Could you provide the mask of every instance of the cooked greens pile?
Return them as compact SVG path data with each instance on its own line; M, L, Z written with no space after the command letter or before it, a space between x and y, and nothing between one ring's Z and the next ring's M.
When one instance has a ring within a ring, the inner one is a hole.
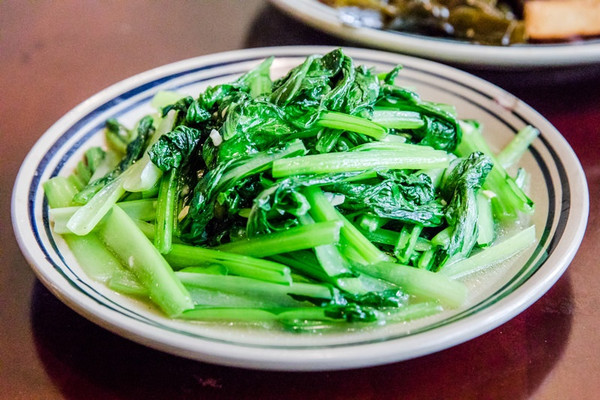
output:
M270 79L270 58L233 82L206 88L197 98L163 91L152 100L159 112L142 117L131 130L115 120L106 121L106 148L91 147L72 175L52 177L44 186L55 232L62 235L84 270L116 291L151 300L169 317L203 321L276 322L293 331L311 331L356 323L381 323L414 319L463 305L467 296L466 286L457 278L505 259L529 246L535 238L533 226L498 239L499 226L510 226L523 214L533 213L533 203L522 190L528 174L521 169L513 179L507 172L537 135L535 128L525 127L501 153L494 155L485 142L478 122L459 120L452 106L423 100L416 92L395 84L400 67L382 74L356 63L339 48L327 54L311 56L277 80Z

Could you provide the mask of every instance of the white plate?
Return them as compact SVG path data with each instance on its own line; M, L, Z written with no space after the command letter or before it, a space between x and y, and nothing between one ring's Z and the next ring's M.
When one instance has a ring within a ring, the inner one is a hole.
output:
M495 68L510 67L563 67L596 63L600 61L600 38L571 43L543 44L531 44L508 46L493 46L479 45L461 41L393 31L359 27L352 27L342 23L339 19L336 10L316 0L270 0L273 4L290 15L312 27L359 44L451 63Z
M494 328L518 314L546 292L562 274L572 259L582 239L588 216L588 197L586 181L578 160L559 132L530 107L499 88L458 70L432 62L384 52L356 49L344 50L359 64L365 64L386 72L399 63L404 65L398 83L414 88L426 99L455 104L461 118L475 118L483 123L494 147L502 146L525 124L535 125L542 133L521 163L532 175L532 196L538 207L533 221L537 228L538 245L505 266L494 270L473 287L468 303L464 308L410 324L399 324L340 334L303 335L262 329L193 323L166 319L151 306L114 293L84 274L59 236L52 234L41 184L52 176L69 174L89 146L103 143L102 127L106 119L114 117L129 125L151 110L148 102L158 89L170 89L196 96L205 86L233 80L268 56L274 55L273 76L281 75L311 54L323 54L332 49L323 47L274 47L230 52L190 59L148 71L116 84L93 96L65 115L42 136L25 159L15 183L12 202L13 227L21 249L38 277L58 298L90 320L118 334L154 348L189 358L227 365L274 370L332 370L382 364L420 356L464 342Z

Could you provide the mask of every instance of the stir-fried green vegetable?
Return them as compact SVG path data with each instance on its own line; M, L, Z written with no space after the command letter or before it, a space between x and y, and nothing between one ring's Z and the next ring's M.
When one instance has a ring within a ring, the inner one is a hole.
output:
M537 134L530 126L496 158L481 137L481 127L473 121L459 121L452 106L423 100L414 92L394 84L400 68L381 74L353 62L340 48L324 55L313 55L279 79L270 80L270 58L235 81L208 88L195 97L159 92L153 102L158 112L143 117L131 131L113 119L106 122L107 149L91 148L70 177L53 177L44 185L56 233L62 234L85 270L95 279L105 281L112 289L151 300L170 317L195 320L274 321L293 331L304 332L352 323L382 323L421 317L463 305L468 295L465 284L455 279L515 254L511 245L495 243L499 227L533 211L533 203L505 169L516 162ZM519 241L521 250L533 240L530 233Z

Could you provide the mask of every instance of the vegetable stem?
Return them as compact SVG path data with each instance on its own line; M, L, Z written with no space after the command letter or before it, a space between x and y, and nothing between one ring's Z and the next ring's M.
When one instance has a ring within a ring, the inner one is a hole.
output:
M452 308L460 307L465 302L467 295L467 289L465 285L457 281L454 281L443 275L423 269L419 269L400 264L385 262L377 264L363 265L354 266L357 270L371 276L389 281L396 284L402 288L405 292L420 298L433 299L438 299L442 304Z
M171 267L160 253L139 229L131 218L118 206L113 206L109 213L98 227L97 231L100 238L124 265L131 269L139 281L148 290L149 298L171 317L177 317L185 310L193 308L193 303L187 290L175 275Z
M519 131L509 143L502 150L497 156L497 161L501 164L504 169L509 168L517 163L518 161L527 150L532 143L540 134L539 130L529 125Z
M306 197L311 207L309 212L314 219L319 222L328 221L336 221L341 222L341 235L343 239L342 248L344 252L344 246L349 246L368 263L373 263L390 260L391 258L383 253L374 245L349 221L333 207L322 191L318 186L311 186L304 189L303 193Z
M534 207L533 203L523 191L507 173L502 164L498 161L485 141L481 133L481 127L472 121L467 121L462 123L463 131L463 139L457 149L457 153L462 156L466 156L474 152L478 151L482 152L492 159L494 165L483 185L483 189L493 191L496 196L492 198L492 204L494 212L494 216L499 220L515 220L520 212L532 214Z
M390 110L378 110L376 109L373 114L373 121L388 128L399 129L397 130L410 129L417 129L422 127L425 124L419 112L412 111Z
M300 174L319 174L360 171L374 169L429 169L442 168L447 166L452 157L444 151L432 151L427 157L411 154L410 150L405 152L385 150L354 152L350 155L345 152L318 154L277 160L273 162L272 175L277 178Z
M166 172L160 181L159 191L157 203L157 208L155 228L154 244L159 251L164 254L170 251L172 244L173 231L176 221L176 207L178 196L178 186L179 168L175 168Z
M132 167L132 171L124 181L123 186L128 192L140 192L148 190L156 185L162 175L162 171L154 164L153 164L147 151L145 151L142 157ZM171 109L167 114L160 122L156 131L149 140L147 147L148 148L158 141L161 136L168 133L173 127L177 116L177 112Z
M246 277L226 275L202 274L202 273L178 271L174 274L186 285L237 293L239 294L252 293L257 293L266 296L270 293L274 293L308 297L320 299L331 299L333 295L331 286L323 284L304 283L300 282L284 285L279 284Z
M535 226L531 226L505 239L501 242L486 248L466 259L447 265L439 273L452 279L457 279L484 269L501 262L515 255L529 247L536 240L535 235Z
M167 261L176 269L192 266L198 266L221 265L227 268L233 274L284 284L291 284L291 275L290 268L279 263L249 256L242 254L231 253L223 251L182 244L173 244L169 253L164 255Z
M316 223L309 226L300 226L267 235L263 235L252 238L239 240L218 246L216 249L224 251L262 258L278 254L312 248L321 245L336 243L339 241L339 236L340 228L342 224L338 221L330 221Z
M317 124L323 127L349 131L363 134L380 140L388 134L388 129L381 124L367 119L352 115L331 111L321 112Z

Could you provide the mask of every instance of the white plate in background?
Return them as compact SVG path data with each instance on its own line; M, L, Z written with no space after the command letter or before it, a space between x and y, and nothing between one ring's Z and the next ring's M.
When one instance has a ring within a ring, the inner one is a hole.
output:
M590 39L570 43L530 44L507 46L492 46L475 44L464 41L372 28L347 26L340 21L337 10L316 0L270 0L274 5L286 13L312 27L347 40L363 45L444 62L498 69L509 67L514 68L539 67L564 67L591 64L600 62L600 39Z

